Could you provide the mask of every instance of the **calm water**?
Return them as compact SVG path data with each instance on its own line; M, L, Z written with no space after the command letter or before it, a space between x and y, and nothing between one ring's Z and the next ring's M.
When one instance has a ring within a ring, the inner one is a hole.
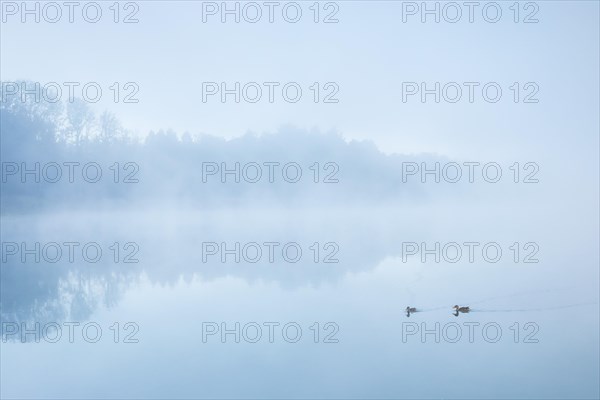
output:
M9 397L225 397L356 397L456 398L591 397L598 395L598 343L597 244L589 240L594 228L567 236L557 234L539 212L528 215L531 228L521 228L518 235L523 241L537 233L538 263L515 263L510 249L512 224L500 213L482 225L486 210L431 205L398 211L358 208L336 209L236 208L202 212L189 209L76 212L75 223L65 222L63 212L5 216L2 234L19 241L95 242L108 253L98 263L74 262L17 262L2 265L2 320L22 322L35 331L34 321L41 322L39 344L34 334L11 334L2 345L3 396ZM202 259L202 242L295 242L305 251L299 263L286 262L276 247L273 264L266 255L257 263L235 262L232 255L225 264L215 255ZM465 257L453 264L403 254L402 243L469 242L497 242L505 253L498 263L486 262L477 251L473 264ZM114 251L106 250L113 243L136 242L136 263L114 263ZM314 263L313 242L331 243L335 237L337 263ZM453 317L450 307L455 304L470 305L473 312ZM433 229L438 214L446 216L445 229ZM424 311L406 317L403 311L408 304ZM65 322L75 322L72 341ZM61 324L62 337L54 331L49 323ZM96 327L102 328L102 335L95 344ZM94 323L83 335L82 326Z

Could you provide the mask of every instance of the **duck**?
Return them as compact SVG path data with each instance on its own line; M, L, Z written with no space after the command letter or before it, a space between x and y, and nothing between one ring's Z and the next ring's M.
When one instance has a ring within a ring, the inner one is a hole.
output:
M414 307L407 306L405 312L406 310L407 316L408 317L410 317L410 314L413 313L417 312L417 309Z
M455 314L457 317L458 313L466 313L470 312L470 307L466 306L463 306L461 307L457 305L454 305L453 308L455 310Z
M461 312L466 313L470 311L470 307L466 306L459 307L458 305L454 305L453 308L455 310L459 312Z

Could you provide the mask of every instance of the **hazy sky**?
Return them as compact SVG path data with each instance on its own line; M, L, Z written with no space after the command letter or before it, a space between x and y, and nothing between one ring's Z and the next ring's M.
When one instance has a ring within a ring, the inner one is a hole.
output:
M66 7L59 23L33 22L33 15L23 25L19 15L4 15L7 22L2 24L1 80L29 79L44 82L100 82L104 95L96 108L113 110L126 126L141 133L162 128L231 137L250 132L274 131L283 124L338 131L348 138L371 139L385 152L436 152L452 156L522 157L552 159L560 155L598 148L598 20L598 3L591 1L569 2L556 1L536 2L538 9L520 7L519 21L531 14L539 23L515 23L511 3L499 2L503 14L497 23L486 22L482 15L483 6L474 9L473 23L469 23L469 8L461 7L462 17L456 24L443 21L456 11L442 6L441 23L435 23L432 14L421 24L421 14L403 16L403 10L411 7L401 2L342 1L327 7L320 2L320 21L331 15L338 23L314 23L313 2L298 2L303 13L298 23L285 22L282 15L283 2L273 10L274 23L268 23L268 7L261 6L262 17L257 23L244 22L244 15L252 19L255 11L240 4L240 23L234 23L234 15L226 15L227 23L221 23L220 14L203 16L203 7L209 11L211 6L191 1L144 1L120 13L119 19L134 11L139 23L114 23L110 2L100 2L104 14L97 24L86 23L76 8L73 24L68 23ZM217 95L202 103L202 82L226 82L231 89L235 82L279 82L273 103L268 102L268 88L262 85L263 95L259 103L234 102L231 94L223 104ZM458 103L434 103L432 94L424 105L417 95L402 103L402 82L426 82L430 88L436 83L458 82L464 94ZM111 83L135 82L139 87L138 104L111 104ZM337 103L313 103L311 85L319 81L321 98L335 89L323 86L329 81L338 85ZM297 82L304 91L298 103L288 103L282 99L281 88L286 82ZM487 82L497 82L503 91L500 101L491 104L482 99L481 89ZM537 83L539 103L522 103L523 97L535 89L527 82ZM473 103L468 102L468 89L462 82L478 82ZM514 104L511 86L518 81L522 90L519 103ZM486 10L491 19L495 12L493 8ZM287 11L293 19L294 7Z

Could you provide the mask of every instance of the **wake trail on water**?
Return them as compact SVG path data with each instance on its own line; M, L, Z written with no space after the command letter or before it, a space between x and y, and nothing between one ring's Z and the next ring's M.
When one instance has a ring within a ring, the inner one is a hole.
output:
M471 302L460 303L466 306L484 303L495 300L512 298L521 296L544 293L549 293L573 289L575 287L564 287L566 288L550 289L545 289L536 291L520 292L507 295L491 297ZM581 303L558 306L537 308L521 309L471 309L470 312L516 312L539 311L553 310L566 308L570 308L587 305L598 304L597 302L588 302L586 303ZM436 311L444 309L450 309L451 307L447 305L443 306L428 308L422 308L416 307L418 312L427 312Z
M544 307L539 308L519 309L471 309L470 312L520 312L541 311L545 311L561 309L570 308L588 305L599 304L596 302L588 302L586 303L581 303L565 305L560 306Z

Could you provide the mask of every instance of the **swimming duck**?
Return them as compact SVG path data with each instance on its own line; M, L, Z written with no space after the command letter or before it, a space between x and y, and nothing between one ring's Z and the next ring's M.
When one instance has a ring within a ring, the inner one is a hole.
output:
M410 317L410 314L413 313L417 312L417 309L414 307L407 306L406 309L407 317Z
M456 304L453 308L455 311L454 315L457 316L458 316L459 313L467 313L470 311L470 307L466 306L460 307L457 305Z
M470 311L470 307L466 306L462 307L460 307L457 305L456 305L452 308L455 310L459 312L468 313Z

